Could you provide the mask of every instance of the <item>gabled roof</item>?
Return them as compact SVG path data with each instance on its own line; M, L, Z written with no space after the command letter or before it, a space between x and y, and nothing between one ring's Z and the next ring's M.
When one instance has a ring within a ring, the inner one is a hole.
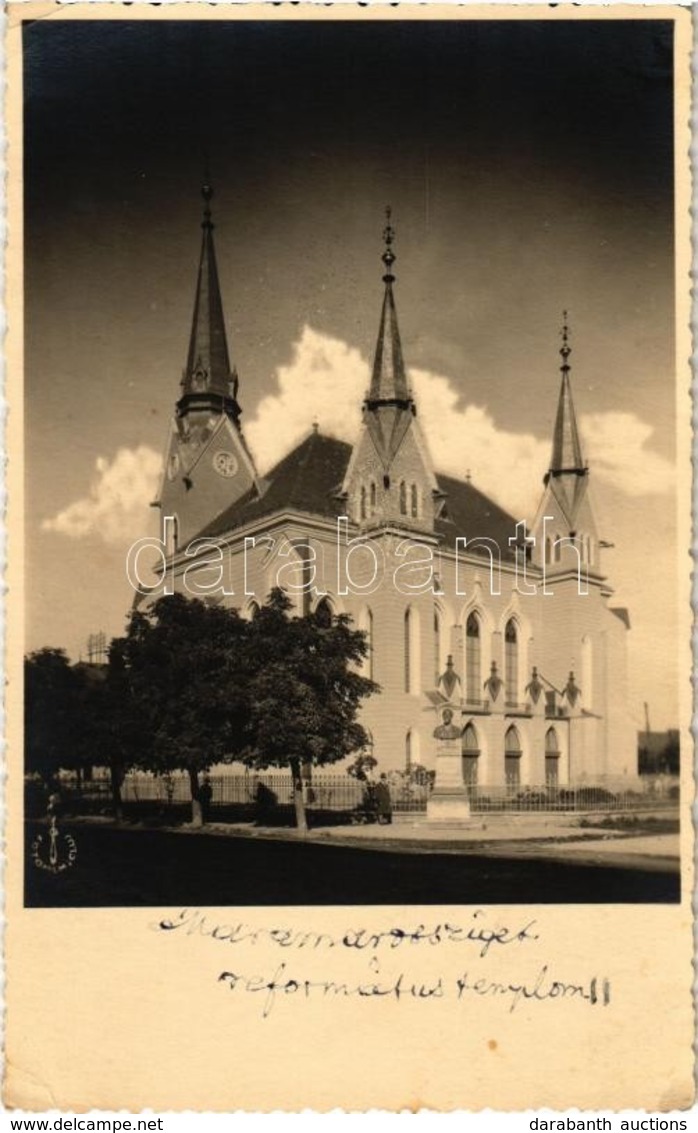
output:
M446 546L455 546L455 538L464 538L468 540L489 538L498 545L502 558L515 560L514 548L510 546L508 540L516 535L516 520L470 483L437 472L437 480L440 490L446 494L445 515L435 521L435 532L442 536ZM485 547L474 548L474 553L488 556ZM469 549L466 543L465 552Z
M334 519L341 511L337 499L352 449L350 444L314 431L284 458L262 479L266 489L260 495L253 489L221 514L200 533L200 537L210 537L222 535L238 527L279 511L292 510L312 515Z
M338 496L352 451L350 444L314 431L267 473L264 482L267 486L261 496L253 489L223 512L200 533L199 537L213 538L226 534L242 526L275 513L289 510L333 520L343 512ZM515 534L516 521L502 509L471 484L448 476L437 474L438 487L446 494L446 516L436 520L435 529L445 545L454 547L456 538L490 538L498 544L503 559L513 559L513 551L507 540ZM487 551L481 547L476 553L487 556Z

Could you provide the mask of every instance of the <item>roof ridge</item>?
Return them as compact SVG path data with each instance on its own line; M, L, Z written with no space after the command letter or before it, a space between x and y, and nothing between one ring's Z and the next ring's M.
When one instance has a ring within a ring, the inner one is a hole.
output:
M456 477L446 473L436 472L437 481L449 481L453 484L465 489L476 495L493 507L497 509L500 513L508 518L513 519L513 515L489 495L467 480L462 480Z

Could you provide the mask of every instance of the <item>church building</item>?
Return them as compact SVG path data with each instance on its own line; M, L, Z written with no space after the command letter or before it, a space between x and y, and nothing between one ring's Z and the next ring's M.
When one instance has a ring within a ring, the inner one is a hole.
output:
M448 709L461 737L463 783L518 788L577 784L631 786L636 773L635 732L627 710L626 663L628 613L609 604L613 593L600 565L603 548L588 491L590 474L576 420L572 394L569 337L565 318L559 397L550 458L535 519L529 531L470 482L441 473L424 434L403 357L395 299L394 236L389 210L384 234L382 302L370 386L363 399L357 387L357 440L352 446L315 428L262 477L240 424L245 390L229 357L214 245L210 187L205 186L202 246L188 354L170 431L159 498L165 587L229 604L250 617L276 584L285 588L299 612L347 613L367 636L369 650L364 669L382 688L361 710L380 772L436 764L436 730Z

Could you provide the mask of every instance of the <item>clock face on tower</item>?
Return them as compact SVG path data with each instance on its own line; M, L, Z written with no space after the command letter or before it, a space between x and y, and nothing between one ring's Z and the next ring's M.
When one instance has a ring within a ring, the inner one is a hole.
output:
M238 467L237 461L233 453L225 450L220 450L215 453L213 457L213 466L215 470L219 475L230 478L236 474Z

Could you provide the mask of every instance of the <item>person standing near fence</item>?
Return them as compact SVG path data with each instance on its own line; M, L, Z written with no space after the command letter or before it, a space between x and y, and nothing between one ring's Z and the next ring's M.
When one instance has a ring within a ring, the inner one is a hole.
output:
M210 812L210 807L213 793L209 775L205 772L199 788L199 799L201 807L202 819L204 823L209 820Z
M386 774L382 773L375 789L376 808L378 817L379 824L388 824L392 823L392 802L390 790Z

